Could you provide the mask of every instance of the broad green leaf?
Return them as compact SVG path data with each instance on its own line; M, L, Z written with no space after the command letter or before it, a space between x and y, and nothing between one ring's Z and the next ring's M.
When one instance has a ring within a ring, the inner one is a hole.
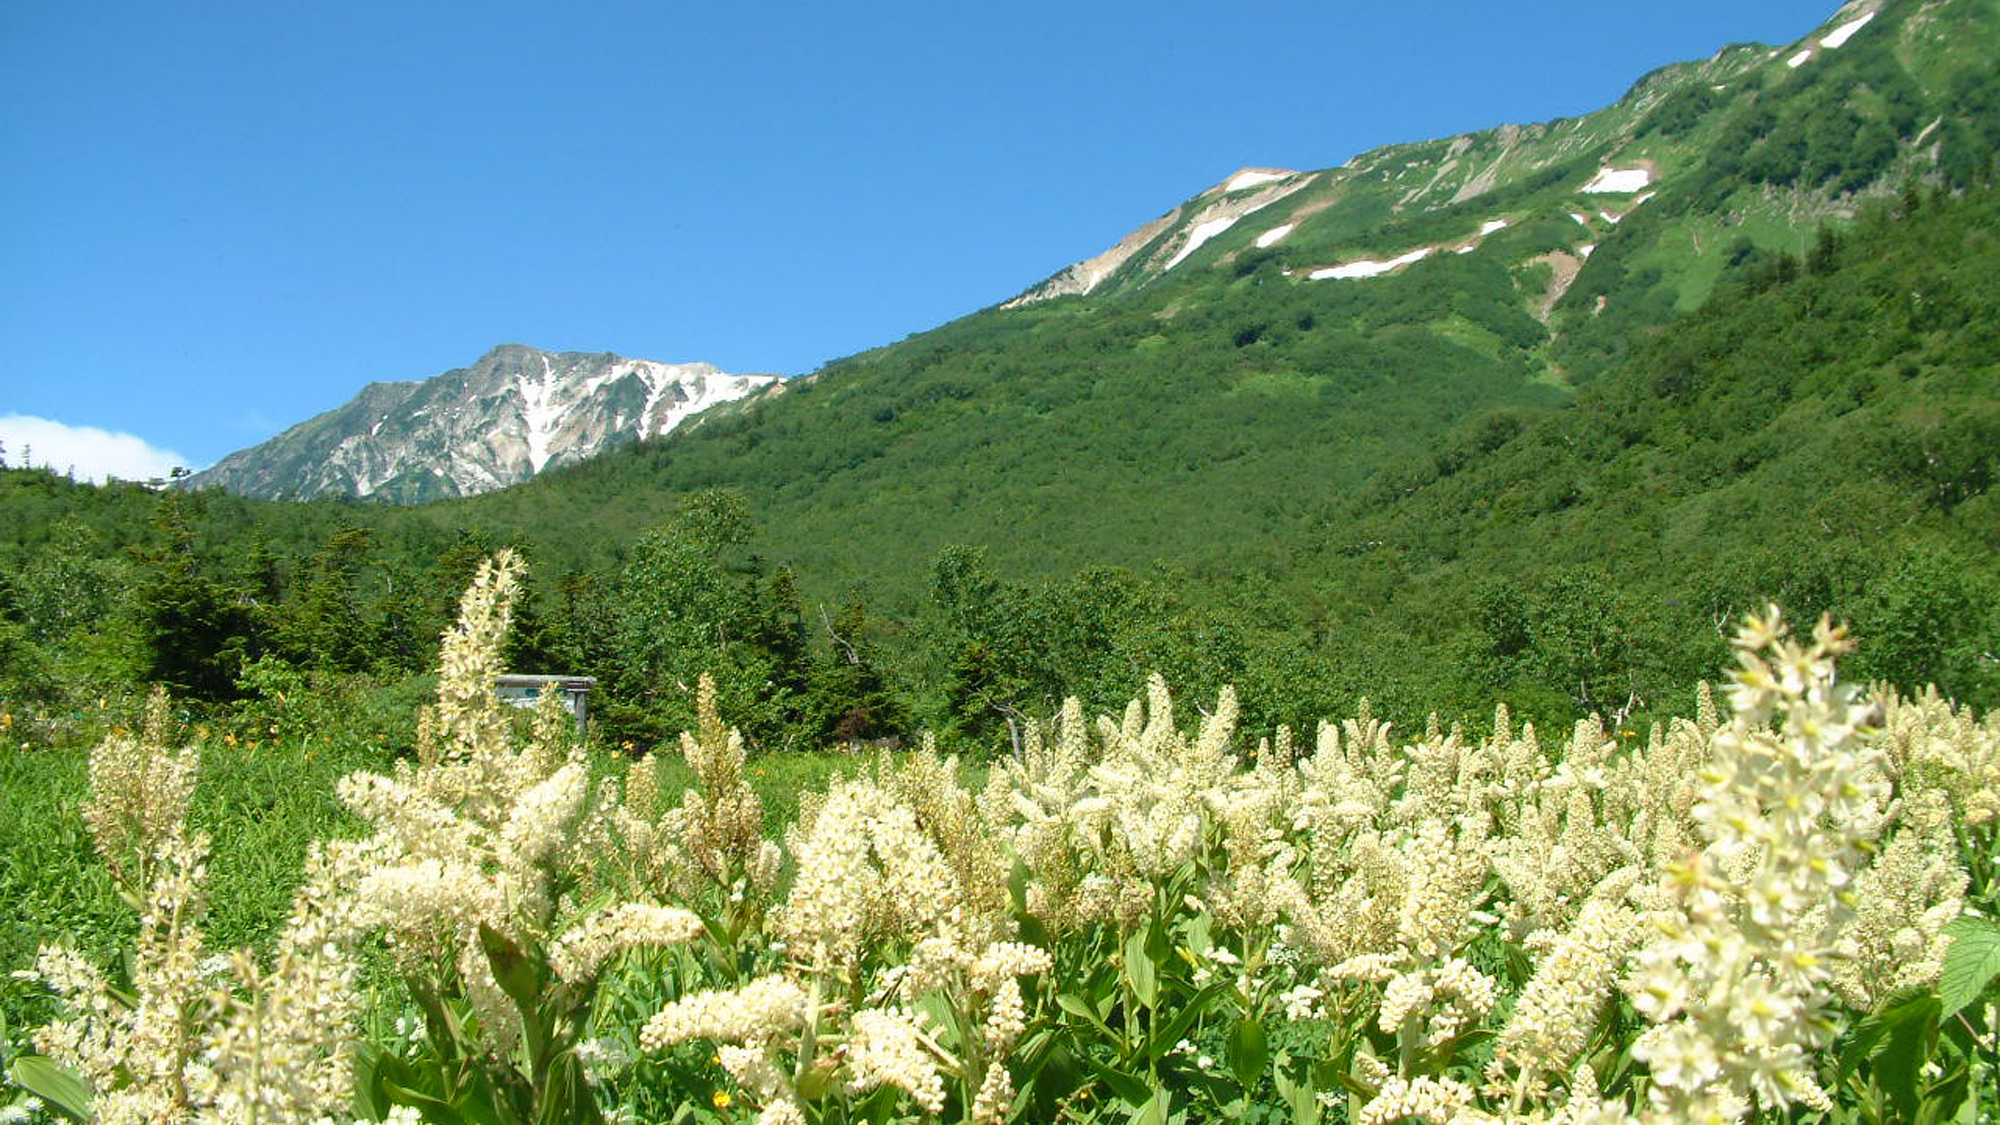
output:
M1142 1077L1087 1057L1085 1061L1093 1073L1106 1083L1116 1095L1136 1107L1142 1106L1157 1093Z
M94 1120L93 1094L89 1085L79 1076L41 1055L22 1055L15 1058L11 1067L13 1081L71 1120L85 1122Z
M1019 913L1017 919L1020 941L1051 952L1055 951L1055 943L1049 933L1045 924L1038 918L1031 914Z
M1319 1125L1319 1104L1310 1082L1296 1083L1281 1069L1273 1073L1278 1097L1291 1109L1291 1125Z
M601 1125L603 1118L580 1063L572 1051L565 1051L553 1064L546 1086L547 1092L541 1115L542 1125Z
M1919 1090L1922 1069L1929 1060L1936 1037L1939 1006L1936 997L1926 992L1880 1013L1888 1033L1886 1042L1870 1056L1873 1077L1877 1085L1888 1094L1901 1120L1915 1121L1921 1100Z
M1057 996L1056 1003L1065 1011L1086 1021L1108 1038L1115 1038L1115 1035L1089 1002L1073 993L1064 993Z
M498 984L524 1013L535 1010L541 1002L539 974L529 957L509 938L483 922L480 927L480 941Z
M1210 915L1203 913L1194 916L1186 925L1187 946L1197 955L1205 957L1213 946L1212 932L1212 920Z
M433 1125L464 1125L466 1118L453 1106L439 1099L385 1079L381 1083L382 1090L392 1104L412 1106L418 1109L425 1120Z
M1130 1120L1135 1125L1167 1125L1170 1096L1168 1089L1162 1088L1152 1092L1151 1096L1134 1112Z
M1147 939L1145 931L1136 932L1127 941L1124 948L1124 972L1138 1002L1146 1008L1152 1008L1158 1000L1158 986L1155 963L1147 948Z
M1154 1058L1164 1057L1185 1035L1192 1024L1208 1011L1214 999L1230 987L1226 982L1217 982L1208 986L1180 1005L1178 1011L1155 1031L1148 1045L1149 1054Z
M1268 1061L1269 1054L1265 1031L1260 1021L1247 1017L1236 1022L1227 1043L1227 1059L1232 1072L1246 1093L1254 1088Z
M872 1125L887 1125L895 1115L899 1093L894 1087L884 1085L877 1088L856 1107L858 1117Z
M2000 974L2000 921L1985 918L1970 917L1959 919L1948 925L1945 931L1952 939L1944 959L1938 992L1943 1017L1950 1017L1978 997Z
M800 1097L810 1102L815 1102L824 1097L833 1087L833 1070L824 1067L814 1066L796 1081L795 1088Z
M357 1120L378 1121L385 1116L389 1107L379 1091L377 1079L385 1053L375 1044L362 1040L354 1048L355 1087L353 1103Z

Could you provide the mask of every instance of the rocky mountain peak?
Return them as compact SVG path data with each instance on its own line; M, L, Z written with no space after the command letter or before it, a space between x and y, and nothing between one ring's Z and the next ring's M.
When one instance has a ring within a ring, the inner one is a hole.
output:
M468 366L418 382L372 383L346 405L297 425L263 444L229 455L215 466L187 479L191 487L215 485L249 496L302 499L331 494L409 502L474 494L518 483L549 468L580 461L614 445L663 436L707 408L781 386L779 375L733 375L707 363L666 363L605 353L549 352L520 344L501 344Z

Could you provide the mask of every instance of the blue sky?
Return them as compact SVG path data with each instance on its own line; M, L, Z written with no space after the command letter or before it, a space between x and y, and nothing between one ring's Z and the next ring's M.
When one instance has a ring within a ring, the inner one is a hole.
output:
M134 436L196 467L345 401L367 381L427 378L507 341L792 375L1005 299L1246 165L1325 168L1376 145L1587 112L1612 102L1644 71L1737 41L1791 42L1833 15L1833 0L1593 5L1455 0L1313 2L705 3L192 2L16 0L0 8L0 335L9 346L0 381L0 442L17 415Z

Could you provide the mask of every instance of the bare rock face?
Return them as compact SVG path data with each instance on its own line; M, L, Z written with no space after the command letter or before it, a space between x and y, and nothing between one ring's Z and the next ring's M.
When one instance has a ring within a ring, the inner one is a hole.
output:
M260 445L231 454L211 468L185 479L189 487L217 485L242 495L300 500L328 494L410 503L473 494L516 484L546 469L579 461L618 444L662 436L711 406L780 388L778 375L730 375L707 363L670 364L603 353L551 353L519 345L502 345L470 365L420 382L372 383L347 404L298 425Z

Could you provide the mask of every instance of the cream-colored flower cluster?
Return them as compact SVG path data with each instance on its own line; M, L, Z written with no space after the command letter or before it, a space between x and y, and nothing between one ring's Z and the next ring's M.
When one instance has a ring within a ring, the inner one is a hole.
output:
M848 1090L860 1093L886 1084L902 1090L927 1112L935 1116L943 1110L945 1090L936 1050L921 1015L905 1008L863 1009L852 1016L844 1060L849 1073Z
M801 808L801 818L788 837L797 867L791 894L774 915L775 928L793 950L822 949L837 962L852 963L874 946L900 940L918 940L962 917L959 885L936 842L924 832L913 809L871 780L835 783L823 800Z
M1545 1078L1569 1073L1593 1029L1596 1015L1612 995L1625 958L1644 936L1640 916L1634 909L1606 898L1591 899L1573 923L1550 941L1498 1037L1488 1075L1503 1092L1509 1092L1505 1076L1510 1068L1519 1075L1519 1091L1540 1098Z
M314 849L268 970L243 950L221 960L223 982L209 968L200 927L205 914L206 838L186 833L184 816L199 762L196 749L168 750L165 696L155 693L144 735L136 740L114 735L92 755L94 791L84 810L107 861L126 878L146 878L128 889L142 912L128 989L115 989L74 950L45 947L38 959L38 973L67 1004L70 1013L38 1031L37 1049L83 1078L95 1092L94 1117L104 1123L319 1123L344 1112L352 1100L351 1034L359 1003L353 984L354 919L321 849ZM151 780L162 787L150 795L135 788ZM148 758L165 766L155 771L141 763Z
M1773 616L1746 626L1726 720L1704 685L1694 718L1654 729L1642 740L1587 719L1553 748L1499 710L1491 738L1474 741L1433 721L1420 738L1400 743L1370 714L1322 727L1312 752L1296 760L1288 731L1258 748L1248 769L1231 748L1234 701L1226 694L1193 735L1176 732L1164 686L1090 732L1073 700L1047 731L1031 731L1020 758L996 766L980 808L1029 870L1027 904L1057 932L1181 907L1158 898L1168 881L1200 873L1186 906L1248 936L1283 927L1286 947L1322 969L1267 1001L1307 1017L1352 1010L1357 996L1374 1005L1370 1021L1402 1047L1365 1111L1387 1115L1420 1105L1469 1120L1622 1120L1631 1112L1736 1116L1758 1105L1823 1104L1812 1066L1835 996L1864 1011L1899 990L1936 980L1947 922L1960 911L1966 882L1953 831L1975 840L1991 818L2000 726L1931 697L1870 703L1832 676L1844 638L1828 627L1801 644ZM1619 984L1658 1026L1639 1043L1652 1103L1629 1109L1600 1097L1584 1055ZM1459 1090L1429 1068L1497 1010L1509 1011L1481 1088ZM1497 983L1467 960L1474 941L1494 932L1532 958L1532 976L1510 1008L1499 1004Z
M142 730L137 736L117 731L106 737L91 754L89 765L90 794L81 811L99 853L124 896L136 906L153 882L156 860L178 845L198 773L199 749L193 744L172 747L170 705L164 688L155 688L148 700Z
M730 989L705 991L670 1002L648 1020L640 1035L641 1047L654 1053L697 1038L721 1043L716 1056L737 1084L774 1120L790 1120L807 1094L831 1083L854 1095L886 1085L904 1092L921 1111L935 1115L945 1106L947 1081L963 1084L972 1121L1001 1122L1012 1106L1014 1090L1006 1059L1029 1021L1020 978L1047 974L1053 963L1047 951L1013 940L1005 848L996 848L981 803L957 784L957 766L927 746L804 800L788 842L797 870L787 895L770 914L771 933L783 942L785 970ZM956 1013L951 1028L935 1025L925 1013L938 1008Z
M704 991L673 1001L649 1018L639 1034L641 1048L655 1052L688 1040L705 1039L731 1043L766 1043L781 1034L798 1030L814 1013L809 991L782 974L771 974L734 989Z
M616 873L636 867L613 827L629 819L612 787L595 782L556 693L543 695L524 738L492 687L520 582L521 564L505 550L483 564L462 600L459 621L443 640L437 704L428 711L417 765L400 763L392 775L354 774L340 782L340 795L374 830L363 839L332 844L328 854L349 885L359 925L381 933L405 978L420 995L462 998L476 1014L477 1046L494 1065L503 1067L526 1033L573 1038L582 1009L526 1014L498 980L494 959L526 958L569 986L566 1005L585 1004L607 961L633 946L680 944L701 932L700 920L686 910L617 900ZM572 900L608 898L614 903L581 915Z
M697 689L697 732L681 734L679 751L695 773L695 785L683 792L679 806L664 809L657 753L636 762L629 773L620 827L634 855L650 880L683 901L706 902L718 898L740 906L746 898L765 900L773 890L783 862L777 846L763 837L763 805L744 774L745 749L740 732L725 725L720 716L713 679L704 673Z
M1931 688L1911 699L1889 696L1884 701L1881 744L1885 767L1903 791L1937 789L1949 798L1957 821L1982 835L1990 844L2000 832L2000 710L1977 719L1969 707L1955 705Z
M1939 979L1949 941L1944 928L1962 913L1969 876L1959 862L1947 795L1933 788L1898 800L1892 807L1893 836L1853 880L1852 912L1830 964L1833 987L1843 1001L1860 1011L1871 1011L1897 993L1934 984Z
M605 964L618 954L635 947L675 945L691 941L703 931L701 918L686 909L642 903L626 903L602 909L571 924L550 948L550 966L560 979L574 983L594 979Z
M1880 715L1854 687L1835 682L1832 659L1848 647L1843 633L1823 621L1809 645L1792 641L1774 610L1748 621L1738 639L1739 668L1730 691L1734 720L1713 738L1714 753L1694 815L1707 846L1667 871L1670 906L1652 915L1660 934L1640 951L1626 989L1636 1007L1656 1024L1633 1045L1633 1054L1650 1066L1649 1117L1660 1122L1741 1118L1754 1105L1827 1104L1812 1074L1812 1054L1831 1038L1828 991L1839 932L1852 913L1850 886L1863 844L1880 834L1885 787L1866 736Z

